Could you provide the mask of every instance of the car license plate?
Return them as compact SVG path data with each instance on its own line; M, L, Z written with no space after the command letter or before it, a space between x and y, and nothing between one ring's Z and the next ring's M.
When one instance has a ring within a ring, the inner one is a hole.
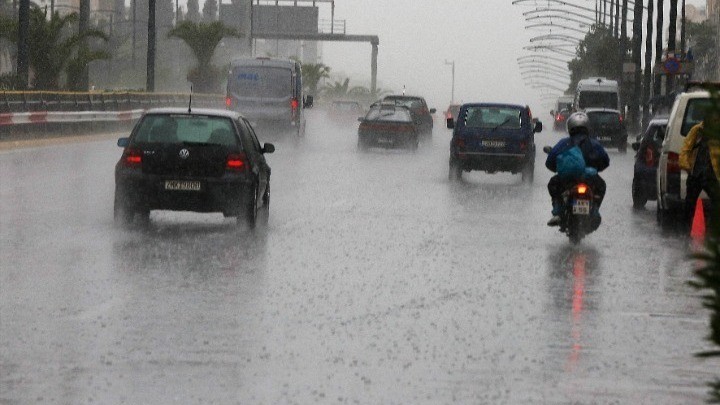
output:
M598 140L605 141L610 141L613 139L609 136L602 136L598 138L600 139Z
M490 140L484 140L482 141L482 145L483 147L494 148L501 148L505 147L505 143L504 141Z
M590 201L588 200L575 200L573 203L573 214L584 215L589 215L590 211Z
M165 181L165 190L178 191L201 191L201 181L169 180Z
M391 138L385 137L379 137L377 141L379 143L385 144L389 144L393 142Z

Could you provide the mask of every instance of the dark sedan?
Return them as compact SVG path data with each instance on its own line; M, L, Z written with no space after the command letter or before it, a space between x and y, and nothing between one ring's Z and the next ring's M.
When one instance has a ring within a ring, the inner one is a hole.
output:
M167 210L205 212L221 212L228 217L237 217L237 222L246 224L251 228L255 227L259 209L269 210L270 193L270 169L263 154L274 152L272 143L261 146L249 122L239 114L231 111L198 109L193 110L174 108L149 110L139 121L128 138L120 138L117 144L125 149L115 168L115 180L114 217L117 224L125 226L132 224L136 215L147 222L151 210Z
M400 147L415 150L418 148L420 130L412 117L410 110L405 106L383 105L379 104L372 107L364 118L359 118L360 124L358 130L358 149L363 151L372 146L383 147L387 148L394 147Z
M632 185L632 191L633 207L637 209L643 208L648 200L656 200L657 196L656 187L656 175L662 143L664 139L668 121L668 118L654 118L649 124L639 141L632 144L633 149L636 151L634 167L634 175Z

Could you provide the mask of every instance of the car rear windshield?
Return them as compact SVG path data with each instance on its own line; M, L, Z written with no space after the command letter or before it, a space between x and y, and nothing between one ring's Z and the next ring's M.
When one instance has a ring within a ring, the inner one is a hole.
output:
M413 122L409 111L404 108L384 107L382 108L374 108L370 110L366 116L365 120L380 121L407 122Z
M681 131L681 136L686 136L694 126L700 123L704 120L707 110L711 107L711 103L710 99L702 98L696 98L692 99L689 99L683 120Z
M587 114L591 124L600 125L614 125L620 123L620 117L617 113L607 112L592 112Z
M583 91L580 94L578 102L578 108L582 109L593 108L603 108L618 109L618 95L614 92L605 92Z
M140 123L134 139L135 143L186 143L209 144L227 146L237 145L237 139L232 121L228 118L196 115L169 115L151 114L145 116Z
M514 107L473 106L466 108L463 119L465 127L474 128L494 128L517 129L521 128L522 122L522 109Z
M257 66L245 67L240 66L233 69L228 80L228 90L239 97L262 98L284 98L291 97L293 93L292 84L292 77L291 70L284 68L262 67Z
M418 109L423 107L422 99L418 98L402 97L396 97L388 96L383 99L382 104L390 104L394 105L403 106L413 109Z

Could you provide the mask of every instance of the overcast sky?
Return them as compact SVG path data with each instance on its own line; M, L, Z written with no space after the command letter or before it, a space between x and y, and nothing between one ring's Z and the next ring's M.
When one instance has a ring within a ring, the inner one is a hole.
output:
M446 109L451 97L451 67L445 64L445 60L454 60L456 64L455 101L503 101L529 104L537 109L541 106L539 91L527 88L521 79L516 58L530 52L523 50L531 37L542 33L528 33L524 28L525 23L522 14L528 7L513 6L511 0L336 0L335 18L347 20L348 34L378 35L380 39L378 75L381 87L400 92L405 84L408 92L425 96L429 103L440 111ZM323 60L335 73L351 77L351 85L369 84L371 51L369 44L325 43L323 47ZM595 0L574 0L572 3L594 8ZM329 18L329 7L321 10L321 18ZM688 4L705 5L704 0L688 0Z

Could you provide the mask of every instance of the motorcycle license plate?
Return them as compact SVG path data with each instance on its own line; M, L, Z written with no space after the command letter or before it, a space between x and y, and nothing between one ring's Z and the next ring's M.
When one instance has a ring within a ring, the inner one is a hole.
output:
M584 215L589 215L590 213L590 201L588 200L575 200L573 203L573 214Z

